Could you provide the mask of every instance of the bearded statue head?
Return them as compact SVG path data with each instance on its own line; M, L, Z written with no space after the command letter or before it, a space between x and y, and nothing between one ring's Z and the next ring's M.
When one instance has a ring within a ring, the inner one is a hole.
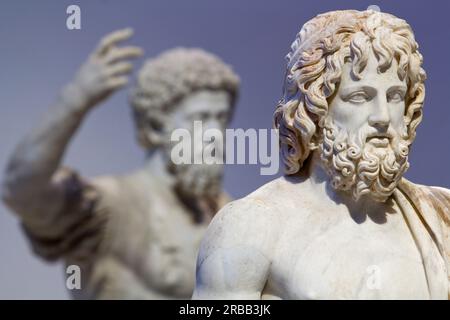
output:
M216 198L221 191L223 164L185 164L175 165L171 159L170 155L174 142L170 140L174 129L187 129L193 138L193 156L202 154L203 136L194 134L194 121L200 121L205 129L213 128L224 132L231 119L239 88L239 78L232 68L215 55L198 48L176 48L167 51L154 58L148 60L138 73L137 80L130 94L130 101L136 125L139 144L151 154L157 151L162 153L169 172L175 176L177 181L177 190L182 195L189 198Z
M279 131L281 157L288 175L295 174L304 168L313 153L319 153L322 166L328 174L331 186L337 190L351 192L355 201L366 193L378 201L384 201L391 195L408 166L408 154L416 133L416 129L422 118L422 108L425 94L424 85L426 74L422 67L422 58L410 27L405 21L390 14L370 10L364 11L345 10L321 14L306 23L298 34L287 57L287 67L282 98L277 106L274 116L274 125Z

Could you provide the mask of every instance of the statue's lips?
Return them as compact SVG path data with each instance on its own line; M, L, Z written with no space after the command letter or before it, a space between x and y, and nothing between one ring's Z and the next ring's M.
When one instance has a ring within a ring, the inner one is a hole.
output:
M388 146L390 141L390 137L386 135L374 135L376 136L371 136L367 138L367 142L372 144L373 146L378 147L386 147Z

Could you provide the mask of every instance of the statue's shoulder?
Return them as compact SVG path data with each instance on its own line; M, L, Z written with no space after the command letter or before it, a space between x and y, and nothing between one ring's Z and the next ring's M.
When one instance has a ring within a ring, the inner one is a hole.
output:
M264 223L282 219L288 212L288 208L292 207L294 201L297 208L302 197L298 194L304 194L304 180L293 177L282 176L268 182L241 199L235 200L230 202L226 205L216 214L215 219L218 223L234 223L235 220L242 224L246 221L255 223L255 219Z
M247 202L259 203L272 212L276 212L278 217L286 218L292 214L298 215L301 214L302 208L306 208L306 202L310 204L313 190L311 190L310 183L305 183L308 179L308 177L295 175L289 176L282 176L271 181L265 184L251 193L245 198Z
M414 183L402 177L400 184L400 189L404 190L409 194L415 194L424 197L429 196L433 196L431 199L427 197L428 200L433 200L434 197L438 201L442 201L447 202L450 206L450 189L442 187L436 186L430 186Z
M425 188L427 188L429 196L428 198L439 215L443 220L448 228L450 225L450 189L434 186L429 186Z
M283 207L291 197L291 193L295 190L295 186L288 180L284 177L279 177L263 185L246 196L240 199L228 203L221 211L218 220L222 214L222 216L231 217L236 217L239 221L248 220L253 221L256 219L259 221L274 220L284 213Z
M91 183L95 188L104 192L113 193L118 193L120 189L120 180L117 176L109 175L104 175L100 176L97 176L91 179Z
M416 207L421 208L422 204L426 204L437 212L440 217L446 224L446 225L450 226L450 214L449 210L450 206L450 189L434 186L428 186L414 183L404 178L400 181L399 187L402 192L406 194Z
M91 184L95 189L99 195L99 203L100 207L104 207L110 211L120 211L125 207L133 206L135 204L143 202L145 192L149 193L148 185L144 184L134 172L130 174L97 176L91 179Z
M103 175L94 177L91 181L92 185L102 193L106 197L111 197L115 199L128 199L135 201L137 197L141 197L143 196L147 197L153 193L150 191L155 191L163 185L156 179L152 179L144 170L137 170L129 173L114 175Z
M278 178L264 185L245 197L228 203L215 215L207 230L202 242L199 259L201 261L206 258L211 254L219 250L227 250L231 248L253 248L255 252L262 252L269 256L272 248L283 227L283 218L284 210L280 207L274 199L278 197L278 193L280 186L284 184L283 178Z
M445 187L433 186L429 186L428 189L429 187L432 191L433 192L438 194L443 197L448 201L450 202L450 189L444 188Z

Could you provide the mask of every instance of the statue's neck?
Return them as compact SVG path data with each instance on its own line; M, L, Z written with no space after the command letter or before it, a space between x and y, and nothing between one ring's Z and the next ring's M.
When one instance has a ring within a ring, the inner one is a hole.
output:
M162 182L171 187L175 186L176 182L176 178L169 170L167 166L167 160L161 149L154 149L147 152L144 169L146 173L147 173L153 177L158 179Z

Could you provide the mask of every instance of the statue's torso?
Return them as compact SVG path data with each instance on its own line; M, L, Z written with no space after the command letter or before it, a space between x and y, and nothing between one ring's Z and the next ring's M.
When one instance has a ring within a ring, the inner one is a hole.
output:
M297 199L294 193L289 193L289 200L277 202L285 204L276 209L280 212L281 230L272 250L270 272L263 294L263 298L306 299L430 299L427 281L420 253L401 211L395 204L386 205L386 212L375 216L365 216L365 220L359 218L365 215L352 216L345 205L332 205L322 199L316 199L310 193L302 191ZM280 198L287 195L279 193ZM271 192L275 198L277 193Z
M284 283L278 289L283 298L298 299L350 299L399 298L424 299L429 298L427 288L425 275L420 255L406 226L401 220L402 216L394 218L387 225L378 226L368 221L360 225L353 223L348 219L313 222L307 227L290 230L283 235L273 258L272 275L269 281L273 283ZM302 223L294 218L289 223L293 225ZM282 248L291 248L289 255L283 253Z
M100 290L94 294L96 298L190 298L195 284L195 271L196 259L200 242L209 222L195 223L191 213L178 199L172 192L156 181L150 183L146 177L135 175L127 178L118 184L120 195L111 195L100 200L100 210L104 210L108 217L102 238L100 254L93 261L90 282L95 285L100 284Z

